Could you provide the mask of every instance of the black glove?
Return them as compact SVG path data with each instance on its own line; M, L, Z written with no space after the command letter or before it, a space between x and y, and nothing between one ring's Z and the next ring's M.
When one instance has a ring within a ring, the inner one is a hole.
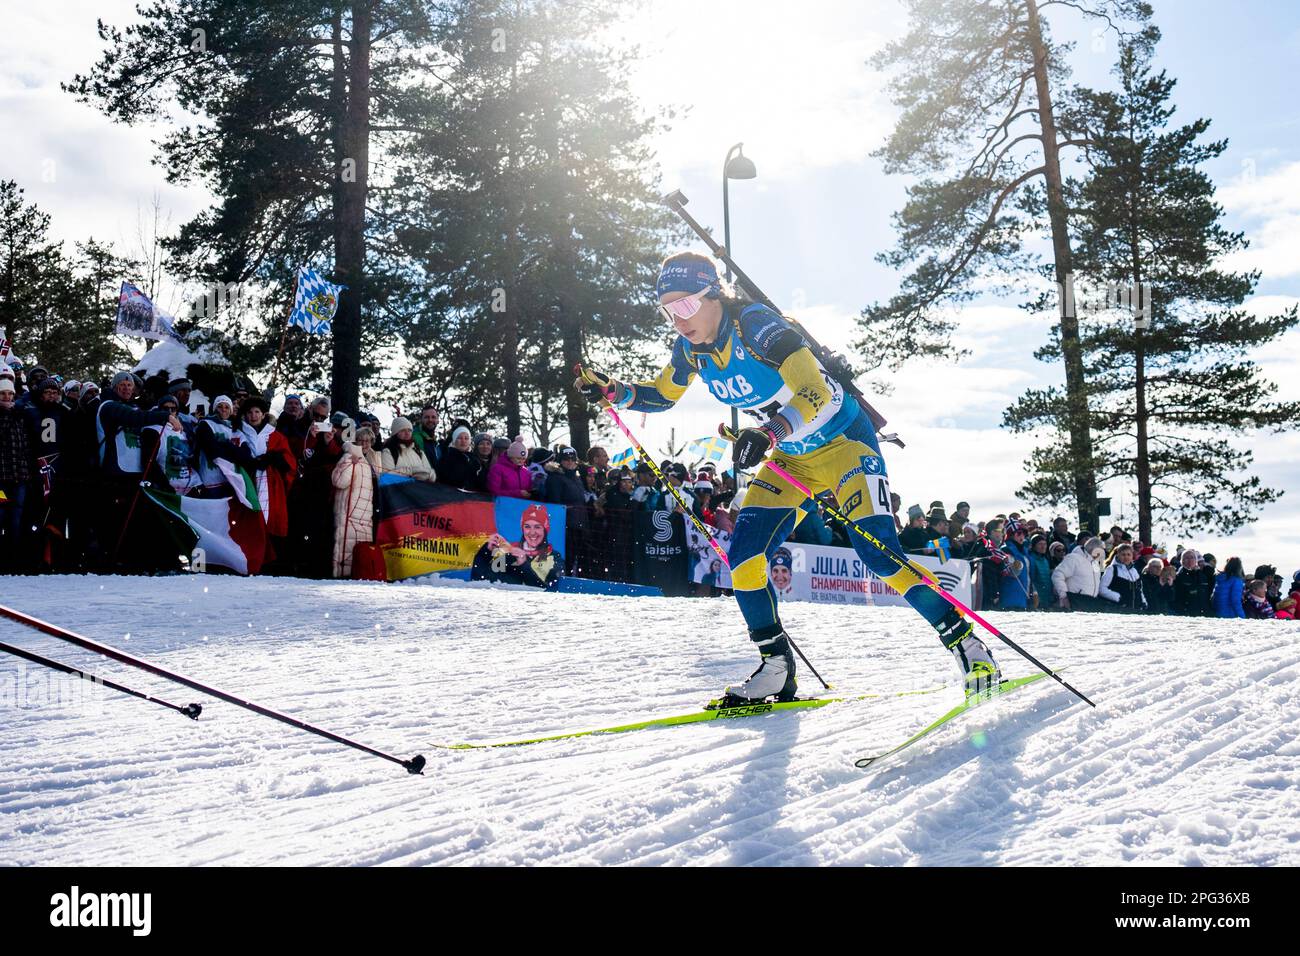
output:
M266 469L268 465L269 457L266 453L262 455L259 455L253 458L252 463L258 469Z
M745 470L756 466L762 462L775 443L773 435L768 429L750 427L739 432L733 445L733 463L736 469Z
M591 403L598 404L603 401L614 403L622 396L624 386L611 377L597 370L587 367L583 367L579 376L575 381L574 385Z
M274 468L278 471L285 472L289 469L283 451L274 449L267 452L266 457L269 466Z

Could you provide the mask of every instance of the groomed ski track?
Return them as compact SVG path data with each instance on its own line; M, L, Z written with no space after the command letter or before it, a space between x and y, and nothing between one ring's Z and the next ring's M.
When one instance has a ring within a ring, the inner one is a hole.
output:
M754 666L733 601L545 595L528 590L453 583L387 585L198 576L162 578L0 577L0 602L389 751L429 757L423 778L1 620L0 639L176 701L204 704L199 722L8 657L0 659L0 865L440 864L1071 865L1300 865L1300 623L993 612L990 619L1098 702L1093 711L1049 679L985 707L876 770L854 769L853 758L897 744L959 700L956 686L939 694L486 751L437 752L428 744L531 736L690 711ZM788 604L782 615L806 653L842 694L919 688L954 679L955 669L930 632L906 609ZM998 655L1010 677L1028 674L1031 666L1004 648ZM805 670L800 690L817 689Z

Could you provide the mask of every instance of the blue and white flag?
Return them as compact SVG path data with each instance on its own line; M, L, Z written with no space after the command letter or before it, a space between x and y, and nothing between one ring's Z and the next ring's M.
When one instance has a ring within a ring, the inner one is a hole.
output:
M295 300L289 323L301 327L310 334L330 334L331 322L337 310L340 292L345 286L333 284L324 279L312 268L304 266L299 270Z
M156 307L144 293L131 283L124 281L121 287L115 329L115 334L130 335L160 341L169 338L185 344L173 328L174 318L164 311Z
M728 446L727 441L719 436L706 436L689 442L685 449L688 455L704 460L721 461Z

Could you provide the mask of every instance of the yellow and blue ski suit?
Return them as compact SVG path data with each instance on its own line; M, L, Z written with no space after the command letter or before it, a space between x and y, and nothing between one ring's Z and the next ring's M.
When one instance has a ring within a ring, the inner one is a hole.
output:
M832 491L844 515L900 557L903 553L893 523L888 476L876 433L868 414L821 365L794 324L764 305L726 305L715 342L697 346L678 336L669 362L653 381L629 384L618 405L634 411L655 412L671 408L698 375L720 401L754 416L761 426L778 412L791 426L771 455L770 459L816 493ZM754 641L763 645L781 632L776 593L768 578L767 563L797 525L816 505L765 464L751 481L738 516L729 554L734 592ZM969 625L923 582L911 565L902 566L859 536L851 534L855 549L867 568L902 596L937 630L946 647L969 631Z

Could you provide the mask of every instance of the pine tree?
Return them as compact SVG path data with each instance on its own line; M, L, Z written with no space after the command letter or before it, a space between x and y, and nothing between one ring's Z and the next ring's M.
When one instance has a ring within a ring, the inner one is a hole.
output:
M25 200L23 191L12 181L0 181L0 326L14 344L16 354L26 357L34 355L49 370L70 377L102 378L126 362L130 356L113 338L118 292L117 281L132 265L93 239L77 244L74 258L68 259L60 243L49 240L50 216Z
M1095 469L1101 481L1120 480L1136 488L1140 540L1151 542L1156 514L1172 532L1211 529L1227 535L1253 519L1260 507L1282 494L1245 473L1254 457L1249 449L1229 444L1224 437L1266 428L1277 430L1300 423L1300 403L1269 401L1276 389L1247 358L1247 351L1273 340L1300 321L1296 307L1274 316L1256 317L1240 307L1258 282L1259 274L1224 271L1217 262L1248 244L1242 234L1224 229L1212 182L1200 166L1224 153L1226 141L1205 142L1206 118L1172 127L1174 80L1151 66L1154 33L1143 43L1124 44L1116 69L1118 91L1077 90L1061 121L1088 145L1089 174L1066 185L1076 269L1076 302L1133 303L1138 316L1094 309L1080 311L1081 346L1088 372L1089 420L1096 447ZM1073 465L1063 440L1036 447L1027 464L1032 477L1018 494L1034 503L1051 504L1069 497ZM1055 436L1064 433L1068 408L1060 391L1030 390L1005 413L1004 424L1020 433L1045 428ZM1036 356L1054 362L1062 356L1061 341L1056 335Z
M430 4L388 0L323 3L310 0L159 0L141 11L142 20L122 31L99 23L106 50L89 74L75 77L67 89L121 123L160 121L173 125L158 147L170 182L202 182L218 196L218 205L185 224L169 247L181 274L205 284L258 283L276 287L279 301L288 303L299 264L313 263L345 287L329 339L302 337L285 357L290 373L319 382L328 366L336 406L357 408L362 378L373 376L381 345L392 338L394 320L388 300L401 285L400 266L388 249L383 182L375 177L389 143L410 133L393 120L421 87L431 34ZM239 365L272 365L286 312L277 308L263 316L261 333L235 357ZM176 106L201 120L181 124Z
M1024 275L1033 266L1023 247L1024 237L1047 228L1051 238L1053 271L1060 286L1073 270L1066 206L1062 194L1061 150L1081 145L1058 129L1052 91L1064 81L1063 48L1054 43L1040 10L1063 5L1114 26L1126 20L1141 24L1150 16L1150 5L1138 0L904 0L911 20L907 35L879 52L872 63L896 72L889 86L903 113L881 153L887 171L929 176L908 189L907 205L894 216L899 245L877 259L896 269L912 267L897 296L864 309L860 320L863 336L856 346L877 364L896 368L909 359L947 357L954 325L940 312L944 306L971 300L980 277ZM1065 370L1071 496L1077 502L1081 525L1095 523L1096 489L1077 321L1068 310L1061 310L1060 333ZM1047 201L1035 215L1023 202L1038 183Z
M613 358L622 372L635 367L649 341L657 347L668 331L657 318L651 298L655 273L664 244L674 235L670 215L658 203L647 140L657 121L641 116L625 85L632 52L616 53L591 41L617 14L607 3L544 0L462 3L440 25L438 40L447 62L437 73L446 80L406 122L428 131L395 156L397 182L407 184L400 242L425 275L419 287L433 291L426 302L409 303L423 315L408 347L412 391L450 394L471 417L503 419L509 436L527 424L541 443L568 427L569 441L583 452L589 444L590 408L571 387L575 362Z

